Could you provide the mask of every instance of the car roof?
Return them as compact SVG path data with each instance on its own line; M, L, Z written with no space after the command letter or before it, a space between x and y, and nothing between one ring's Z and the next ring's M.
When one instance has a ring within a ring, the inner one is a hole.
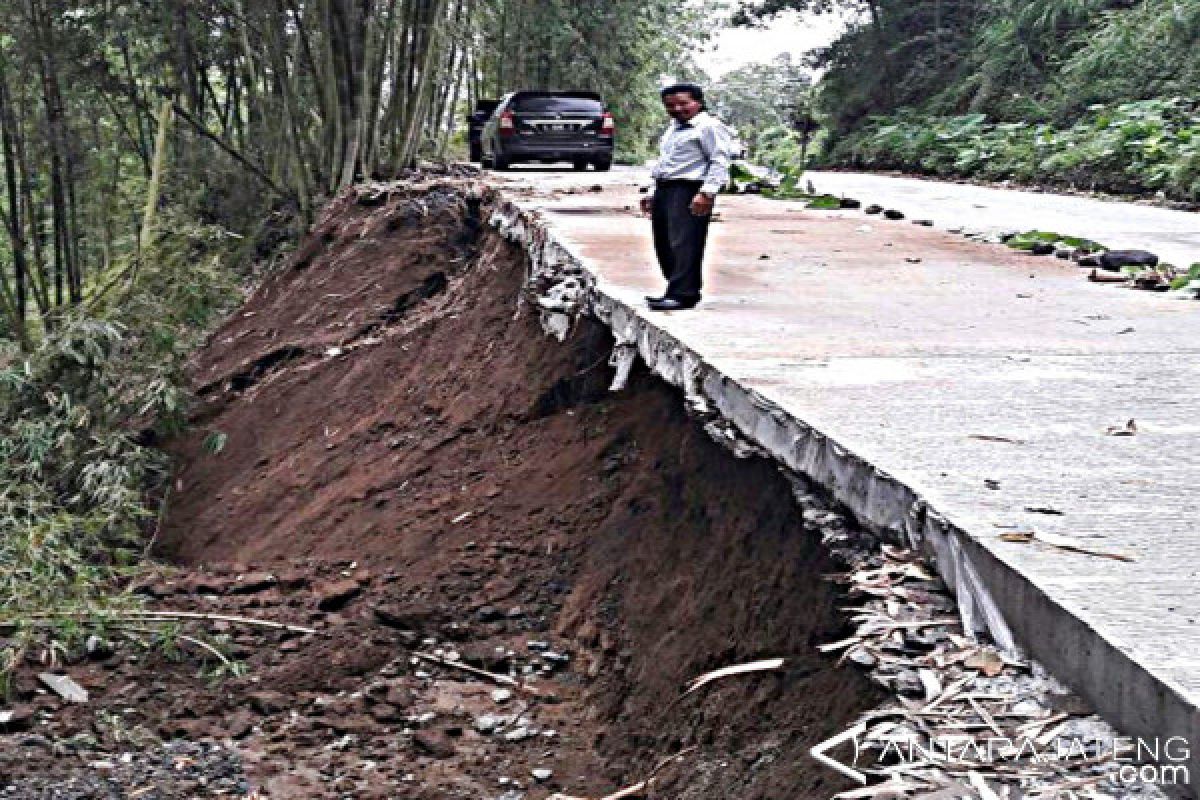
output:
M561 97L596 100L602 102L602 96L597 92L581 90L519 90L511 93L510 98L523 97Z

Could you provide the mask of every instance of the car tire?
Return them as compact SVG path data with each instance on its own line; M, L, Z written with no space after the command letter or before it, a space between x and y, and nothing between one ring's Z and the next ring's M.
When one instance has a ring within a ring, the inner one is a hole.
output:
M612 164L611 158L606 158L604 159L599 159L593 162L596 170L601 172L605 172L611 170Z
M588 166L588 162L585 160L575 160L572 164L573 170L578 171L585 171Z
M482 147L479 143L473 143L469 145L469 161L473 163L482 163L483 158Z
M495 155L493 158L493 166L496 171L505 171L509 169L511 165L511 161L506 157L499 155Z
M494 169L494 161L492 156L486 155L481 154L480 161L480 166L484 169Z

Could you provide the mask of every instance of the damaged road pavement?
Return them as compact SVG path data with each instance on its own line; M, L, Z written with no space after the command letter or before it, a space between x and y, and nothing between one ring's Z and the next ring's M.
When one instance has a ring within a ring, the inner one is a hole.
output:
M1077 694L1075 676L1044 668L988 563L931 501L769 396L763 381L744 387L728 352L709 358L691 344L696 328L648 325L613 284L583 233L563 234L531 205L580 199L624 213L619 174L598 192L490 187L466 178L363 186L338 197L285 267L269 277L216 332L188 366L197 397L188 434L166 445L178 462L169 510L155 547L165 566L129 589L146 600L145 613L174 620L185 637L214 636L226 645L224 658L182 645L177 653L144 649L136 636L97 641L82 652L39 654L16 671L9 704L0 708L0 797L462 798L596 800L629 797L714 798L1160 796L1151 784L1113 781L1104 749L1116 733ZM1051 742L1062 736L1083 742L1083 752L1061 763L1015 759L969 769L926 748L921 759L886 757L890 746L947 735ZM772 362L778 382L797 368L775 335L740 344ZM831 385L855 382L831 362L820 373ZM713 320L738 303L716 291ZM1060 507L1061 499L1045 496L1028 507ZM1002 542L1024 553L1042 545Z

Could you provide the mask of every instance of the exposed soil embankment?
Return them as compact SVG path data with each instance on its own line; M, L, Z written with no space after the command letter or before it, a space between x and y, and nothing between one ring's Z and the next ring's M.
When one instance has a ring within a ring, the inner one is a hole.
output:
M596 322L580 321L565 345L543 336L529 302L519 303L525 275L524 254L479 226L488 198L470 199L459 186L338 200L289 268L266 282L214 336L192 365L200 397L193 434L175 444L177 480L158 550L185 570L146 589L174 607L235 610L322 627L324 637L264 634L241 649L251 674L216 688L182 675L141 697L147 725L163 736L182 718L190 735L233 736L254 782L276 797L545 797L555 792L596 798L641 778L662 758L691 747L683 761L664 770L652 796L680 798L825 798L844 785L807 755L808 747L842 729L879 698L860 673L836 668L813 647L839 636L838 597L821 575L834 570L804 522L786 480L765 460L735 460L686 415L679 393L640 370L624 392L608 393L610 333ZM493 686L461 671L410 660L415 650L448 652L478 667L531 679L539 694L496 701ZM732 679L681 701L684 682L710 669L777 655L789 659L786 672ZM226 437L219 453L210 444L216 431Z

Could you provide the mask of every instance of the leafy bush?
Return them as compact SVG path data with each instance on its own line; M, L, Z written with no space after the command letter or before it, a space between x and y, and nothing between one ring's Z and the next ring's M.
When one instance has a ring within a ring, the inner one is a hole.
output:
M12 342L0 342L0 637L0 682L31 642L40 640L52 654L94 628L79 616L132 603L116 587L141 561L170 477L166 456L145 443L182 427L186 401L181 375L182 358L213 316L238 296L221 263L227 235L218 228L172 225L172 235L158 240L126 283L110 283L108 295L95 294L91 312L60 321L30 353L20 353Z
M1200 202L1200 122L1195 121L1196 102L1176 97L1118 104L1114 106L1094 105L1071 126L1060 129L1046 123L996 123L979 114L932 118L909 112L873 118L859 130L840 139L825 158L840 165L871 169L895 169L940 176L963 176L994 180L1015 180L1125 193L1151 193L1159 191L1176 200Z

